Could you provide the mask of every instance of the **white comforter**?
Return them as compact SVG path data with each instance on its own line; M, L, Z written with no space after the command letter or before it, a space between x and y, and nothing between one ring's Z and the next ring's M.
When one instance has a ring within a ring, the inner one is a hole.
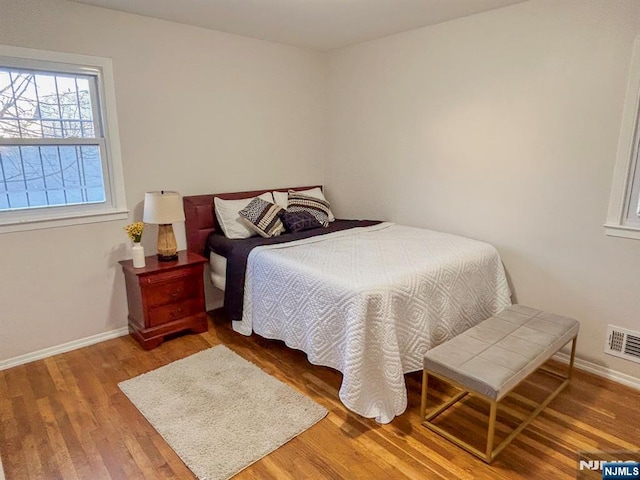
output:
M406 410L407 396L403 373L421 370L423 355L429 349L451 338L510 305L510 293L500 258L494 247L486 243L458 236L388 223L371 227L357 228L289 243L255 248L248 257L243 318L233 323L235 330L248 336L254 331L264 337L283 340L288 346L306 352L310 363L332 367L344 373L339 398L351 411L386 424Z

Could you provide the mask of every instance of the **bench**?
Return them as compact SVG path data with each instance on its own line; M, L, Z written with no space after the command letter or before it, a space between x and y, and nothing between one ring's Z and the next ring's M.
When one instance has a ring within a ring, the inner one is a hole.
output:
M488 463L492 461L569 383L573 368L579 324L576 320L520 305L513 305L446 342L425 353L422 389L421 414L425 426ZM571 340L573 342L567 376L562 376L554 372L546 371L560 378L562 382L528 417L494 449L494 436L498 403L517 386ZM490 406L486 448L483 452L433 423L433 419L470 393L484 399ZM434 376L459 388L461 392L439 407L427 412L428 376Z

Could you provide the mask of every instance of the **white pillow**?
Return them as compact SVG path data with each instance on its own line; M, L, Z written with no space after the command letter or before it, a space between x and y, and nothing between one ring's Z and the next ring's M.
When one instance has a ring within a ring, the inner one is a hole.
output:
M273 197L276 204L286 210L288 205L288 192L273 191ZM316 188L300 191L295 191L297 193L305 195L325 201L327 201L320 187L314 187ZM329 222L333 222L335 218L332 212L329 210Z
M241 219L238 212L246 207L255 197L233 200L225 200L215 196L214 201L216 217L220 225L225 236L230 239L244 239L256 235L256 232L248 228ZM270 191L256 197L262 199L273 204L273 197Z

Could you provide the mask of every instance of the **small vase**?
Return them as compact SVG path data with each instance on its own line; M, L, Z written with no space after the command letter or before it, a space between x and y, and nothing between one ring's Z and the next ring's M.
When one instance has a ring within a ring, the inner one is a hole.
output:
M132 249L132 253L133 267L136 268L141 268L145 267L145 258L144 249L142 245L138 242L134 242Z

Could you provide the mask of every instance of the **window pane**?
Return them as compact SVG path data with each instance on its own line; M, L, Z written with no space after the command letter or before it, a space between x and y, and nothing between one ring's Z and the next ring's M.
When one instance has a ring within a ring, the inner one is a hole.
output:
M99 146L84 146L60 145L62 146L0 146L0 211L22 208L105 202L104 180L102 174L102 165Z
M626 224L632 226L640 226L640 144L636 144L635 163L632 168L634 169L630 174L630 179L628 187L630 193L628 199Z
M19 138L20 135L19 130L19 122L16 120L6 120L0 117L0 136L8 138Z
M0 105L2 105L4 115L0 116L1 121L6 114L7 117L16 118L17 116L13 92L13 88L15 85L15 81L9 70L4 69L0 69Z
M0 71L0 138L94 138L101 135L96 129L91 99L91 82L96 82L94 77L83 75L56 74L2 67Z
M80 118L83 120L88 120L93 122L93 118L91 102L90 95L90 86L88 78L80 78L76 77L75 80L77 87L78 94L79 98L80 114Z

